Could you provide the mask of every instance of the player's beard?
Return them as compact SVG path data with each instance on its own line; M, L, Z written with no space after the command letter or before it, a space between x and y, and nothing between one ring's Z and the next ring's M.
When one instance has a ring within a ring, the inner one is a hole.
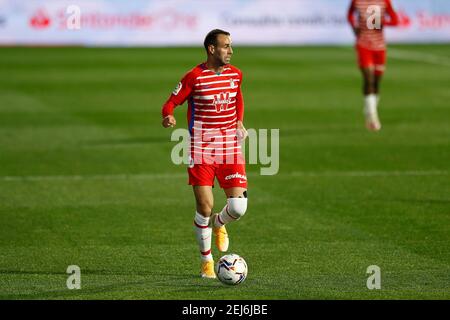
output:
M229 64L231 60L231 56L225 56L223 60L222 61L224 65Z
M226 65L230 63L231 60L231 56L225 55L226 56L217 55L215 56L214 57L214 65L221 67Z

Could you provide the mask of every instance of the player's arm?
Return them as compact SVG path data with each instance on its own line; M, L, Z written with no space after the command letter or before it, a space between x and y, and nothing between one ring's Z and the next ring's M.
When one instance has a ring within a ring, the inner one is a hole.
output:
M178 84L162 108L162 115L163 119L162 123L163 127L167 128L168 127L172 127L176 125L176 120L173 114L175 107L183 104L192 92L193 84L193 77L191 73L188 73Z
M385 0L386 4L386 14L383 20L383 25L386 26L397 26L399 23L399 19L397 14L393 8L393 7L390 0Z
M248 134L243 124L244 110L244 102L242 93L241 89L242 79L242 72L240 75L240 81L236 97L236 103L237 125L237 135L239 140L244 140L248 135Z
M356 6L355 5L355 0L352 0L347 13L347 19L352 28L353 31L356 37L359 33L359 27L355 17Z

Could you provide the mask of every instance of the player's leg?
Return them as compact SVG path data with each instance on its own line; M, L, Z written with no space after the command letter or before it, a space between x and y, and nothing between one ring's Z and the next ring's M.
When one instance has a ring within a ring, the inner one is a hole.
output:
M214 216L215 220L213 220L214 226L219 227L223 226L230 222L237 220L242 217L245 213L247 208L247 189L239 187L232 187L230 188L224 189L227 199L227 205L223 208L221 212Z
M376 96L376 97L377 111L380 99L380 86L381 80L385 70L386 58L386 50L379 50L381 51L376 51L374 54L374 65L375 63L374 70L374 92Z
M233 187L224 189L227 199L227 203L223 209L218 213L214 214L212 217L213 232L215 236L216 242L215 240L216 245L220 251L224 252L228 250L229 244L229 239L227 231L225 225L231 222L238 220L245 214L247 207L247 189L239 187Z
M217 216L218 220L219 226L237 220L243 216L246 212L247 206L247 189L240 187L232 187L230 188L224 189L225 194L227 198L227 204L222 212Z
M213 258L211 252L211 245L212 229L210 225L210 218L213 206L213 194L211 186L193 186L193 189L196 201L196 212L194 220L194 229L198 245L200 250L201 262L201 276L205 278L215 278Z
M371 66L367 66L369 67L364 67L360 68L362 74L363 80L363 93L365 97L366 97L371 94L375 94L375 75L374 68Z
M366 121L366 125L367 129L373 131L377 131L381 129L381 124L378 117L377 102L377 93L376 95L377 86L374 68L366 68L361 70L364 76L364 113Z
M366 121L366 126L369 130L376 131L380 129L381 125L378 118L377 105L376 84L375 69L372 67L361 68L364 81L363 89L364 95L364 113Z
M375 70L373 66L367 66L369 67L364 67L360 68L363 79L363 93L366 98L367 96L375 93Z
M198 213L204 218L208 218L211 216L211 212L214 204L214 199L212 190L212 186L193 186L193 190L196 202L196 207L197 213Z
M381 73L375 72L374 79L374 92L378 97L380 93L380 84L382 77L383 74Z
M381 126L378 119L377 108L377 99L375 91L376 90L375 85L375 67L373 51L361 47L357 47L358 58L358 62L361 72L363 79L364 108L364 112L367 129L375 131L379 130Z
M213 258L211 252L211 241L212 229L210 225L210 218L214 202L212 189L214 178L214 169L206 165L196 165L188 169L189 177L189 184L192 185L196 203L196 211L194 219L194 229L198 245L200 250L201 264L201 276L207 278L215 278Z
M380 85L383 74L383 73L376 70L375 69L375 74L374 89L376 98L376 102L377 110L378 112L378 108L380 100Z
M219 171L217 177L221 186L224 190L227 199L227 203L220 212L213 215L212 218L213 232L216 238L216 245L221 252L227 251L229 246L229 238L225 226L226 224L239 219L244 215L247 209L247 180L245 170L245 164L237 164L223 165Z

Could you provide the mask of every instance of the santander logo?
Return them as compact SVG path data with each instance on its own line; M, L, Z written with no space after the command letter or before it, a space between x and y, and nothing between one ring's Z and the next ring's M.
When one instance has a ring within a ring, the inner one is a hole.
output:
M218 95L214 95L214 99L213 103L216 109L216 112L220 112L226 110L230 101L229 92L223 93L225 92L223 92Z
M51 22L51 20L48 14L42 9L38 9L33 15L30 20L30 24L33 28L38 29L44 29L50 26Z

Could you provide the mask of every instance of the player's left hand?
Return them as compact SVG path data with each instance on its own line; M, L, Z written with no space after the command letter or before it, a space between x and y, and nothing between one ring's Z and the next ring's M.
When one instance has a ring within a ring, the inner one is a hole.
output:
M248 133L244 126L243 125L241 121L237 121L237 124L236 133L238 141L242 141L246 139L248 135Z
M163 127L167 128L170 127L174 127L176 124L176 120L174 116L170 115L169 115L164 118L163 117L162 123Z

